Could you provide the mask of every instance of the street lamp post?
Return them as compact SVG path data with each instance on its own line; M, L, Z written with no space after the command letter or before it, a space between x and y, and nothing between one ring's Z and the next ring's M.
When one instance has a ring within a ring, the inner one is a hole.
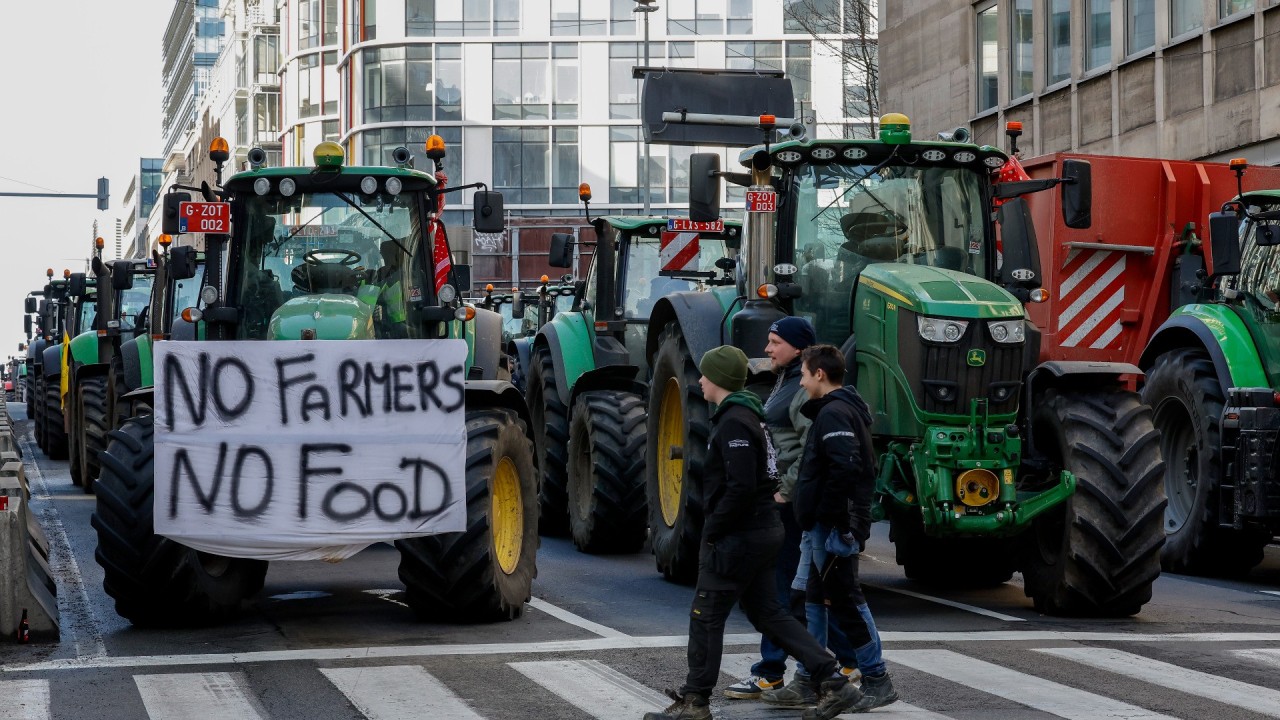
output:
M644 67L648 67L650 63L649 32L649 14L659 9L654 0L635 0L637 5L632 12L643 14L644 37L644 44L643 59ZM650 199L650 147L647 137L644 141L644 157L641 177L643 204L643 213L648 216L651 212Z

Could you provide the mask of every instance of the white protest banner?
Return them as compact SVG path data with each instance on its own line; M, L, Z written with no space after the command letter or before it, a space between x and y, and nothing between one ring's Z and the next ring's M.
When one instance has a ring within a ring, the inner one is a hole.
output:
M374 542L465 530L465 362L468 350L464 340L159 342L155 352L155 456L154 519L156 532L198 550L226 556L271 560L343 558Z

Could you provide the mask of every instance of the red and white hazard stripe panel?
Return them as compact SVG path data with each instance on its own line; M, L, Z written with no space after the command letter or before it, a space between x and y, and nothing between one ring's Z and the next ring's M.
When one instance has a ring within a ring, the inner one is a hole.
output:
M1068 256L1061 275L1064 279L1059 288L1057 323L1060 346L1089 348L1095 350L1112 348L1122 333L1121 314L1125 290L1124 276L1126 261L1124 252L1106 251L1073 250Z
M660 259L661 271L673 271L696 270L696 260L699 253L699 234L695 232L681 232L665 231L661 234Z

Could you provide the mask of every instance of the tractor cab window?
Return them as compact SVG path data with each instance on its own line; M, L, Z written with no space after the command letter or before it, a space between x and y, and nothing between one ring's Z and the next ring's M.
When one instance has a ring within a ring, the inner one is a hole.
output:
M79 324L76 329L77 333L85 332L95 327L94 324L97 313L97 306L95 297L92 295L86 295L80 300L79 317Z
M155 275L145 274L139 274L134 276L132 289L120 291L119 304L116 310L117 319L121 321L121 329L132 329L136 327L141 313L149 306L151 291Z
M915 165L892 165L876 170L874 165L804 165L794 171L790 200L796 204L795 261L804 295L795 303L796 311L815 322L820 340L840 344L851 331L851 308L856 280L863 269L873 263L923 264L987 278L988 270L982 174L972 169L923 164Z
M416 337L409 322L409 299L421 297L424 278L413 259L423 232L415 193L366 195L357 192L326 192L283 197L272 194L247 198L238 255L237 286L244 319L240 327L241 338L273 339L273 319L278 329L285 318L305 313L308 306L318 313L316 301L331 300L328 307L354 320L356 336L364 337L368 326L377 337Z
M1240 226L1242 251L1241 272L1238 276L1225 278L1224 287L1236 289L1241 293L1250 307L1272 321L1280 320L1280 224L1265 225L1260 229L1257 223L1245 220ZM1250 208L1251 213L1280 209L1276 206Z
M628 240L625 258L626 274L624 305L625 318L629 320L647 320L654 305L660 298L674 293L697 290L699 280L664 276L660 274L662 263L660 255L661 245L659 236L631 235ZM698 252L683 269L701 272L716 272L715 262L728 254L723 239L703 235L698 238Z

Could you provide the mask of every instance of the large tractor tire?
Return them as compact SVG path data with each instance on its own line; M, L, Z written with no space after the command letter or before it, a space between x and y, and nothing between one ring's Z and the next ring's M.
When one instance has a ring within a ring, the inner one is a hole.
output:
M551 352L544 346L534 347L531 359L527 395L533 428L538 471L540 475L539 493L540 507L540 531L545 535L562 536L569 532L568 509L568 470L569 408L560 400Z
M122 398L131 390L126 383L123 361L118 351L111 359L108 372L106 386L106 405L107 419L109 423L108 431L119 429L127 419L133 415L130 403Z
M82 412L78 393L74 386L67 399L67 412L70 416L67 436L69 474L72 484L84 489L82 460L81 431L83 425Z
M100 473L100 455L105 449L109 429L107 425L106 393L107 377L99 375L87 378L80 383L78 390L77 408L79 420L75 429L79 436L77 447L79 448L82 485L83 490L87 493L94 493L94 484Z
M44 394L44 379L37 376L32 385L33 389L28 401L28 415L32 423L32 432L38 449L44 453L46 447L45 430L43 420Z
M688 584L696 580L702 520L702 506L691 478L698 473L705 458L710 428L709 405L702 395L698 381L700 374L678 325L671 322L662 330L654 359L648 411L647 432L649 439L645 456L646 484L652 547L658 571L670 581Z
M398 575L407 588L407 603L422 619L479 622L515 619L521 615L536 574L536 554L539 543L537 482L533 450L523 423L514 412L503 409L481 409L467 412L466 483L467 530L463 531L396 541L401 557Z
M44 405L42 411L42 421L44 428L46 445L45 452L50 459L57 460L66 460L68 456L68 440L64 425L64 421L61 404L60 387L57 378L46 378L44 390Z
M588 553L634 553L642 547L647 535L648 515L643 469L646 439L645 401L635 393L616 391L593 391L583 393L576 402L570 430L568 488L568 512L573 541L580 551Z
M117 613L138 627L196 626L214 624L236 614L244 600L261 591L268 565L265 561L223 557L197 551L154 533L153 516L153 484L154 432L152 415L130 419L121 429L111 433L109 445L101 455L102 471L97 483L97 505L90 523L99 537L95 557L104 570L104 589L114 599Z
M1115 387L1093 392L1050 391L1035 401L1032 427L1036 449L1051 458L1051 478L1064 469L1076 475L1076 491L1066 502L1038 517L1021 543L1025 551L1021 564L1026 592L1039 611L1054 615L1120 617L1134 614L1151 598L1152 585L1160 572L1159 556L1165 539L1162 525L1166 501L1162 479L1165 467L1160 451L1160 438L1153 425L1151 409L1135 394Z
M890 512L890 540L894 544L897 563L904 567L904 575L909 579L941 588L982 588L998 586L1010 580L1015 570L1015 555L1013 543L1007 539L989 538L973 538L931 537L926 534L919 508L907 509L896 509Z
M1225 397L1211 360L1204 351L1181 349L1160 356L1148 374L1142 393L1144 402L1152 407L1155 427L1161 434L1161 450L1166 461L1165 488L1168 501L1164 519L1166 543L1162 551L1162 565L1166 571L1207 575L1243 575L1260 562L1270 536L1219 528L1219 481L1223 473L1221 424Z

